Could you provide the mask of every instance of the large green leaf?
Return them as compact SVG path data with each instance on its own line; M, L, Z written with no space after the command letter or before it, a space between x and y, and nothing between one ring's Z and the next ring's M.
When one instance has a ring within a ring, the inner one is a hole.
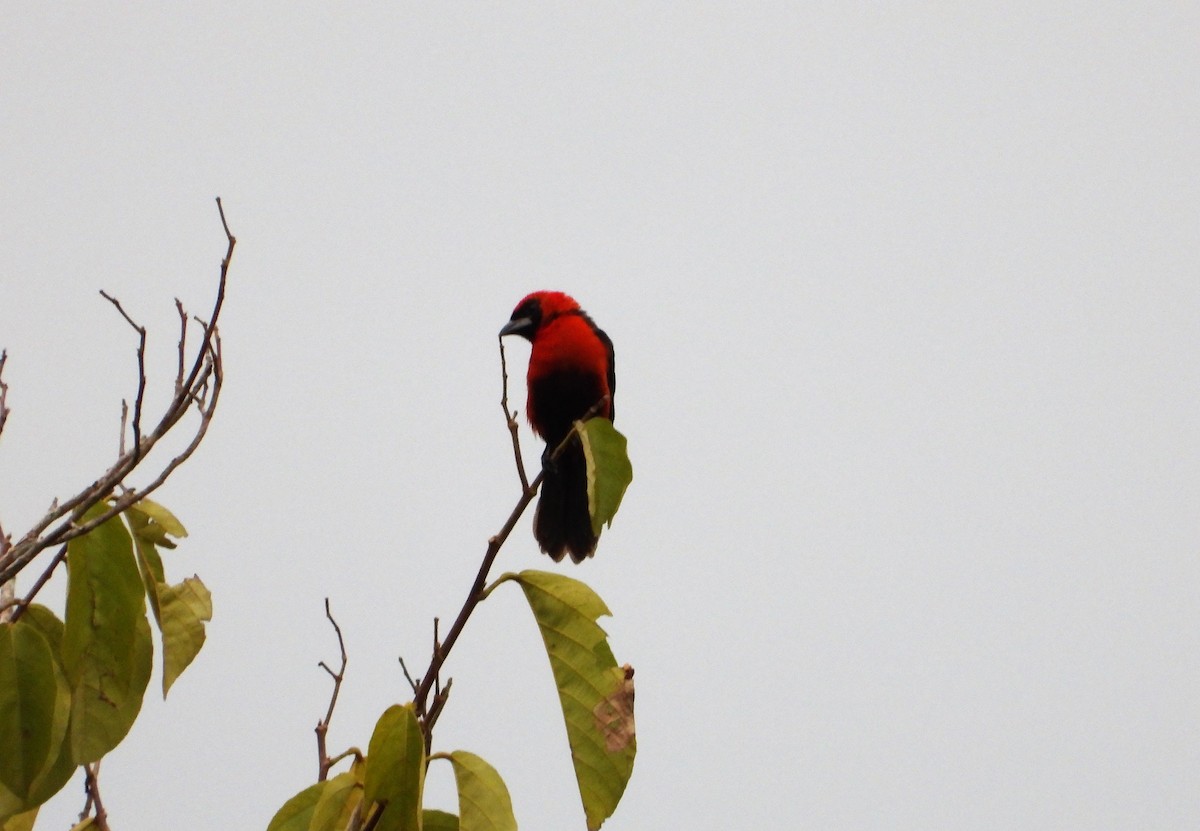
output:
M517 827L508 790L498 772L489 764L477 755L461 750L447 755L453 764L459 798L459 826L462 831L516 831Z
M633 475L632 467L627 455L626 438L614 428L612 422L604 418L593 418L577 425L586 463L588 504L594 533L598 535L606 524L610 526Z
M267 831L309 831L314 813L321 796L329 781L316 783L306 788L288 800L276 813L268 825Z
M38 627L23 618L16 623L0 623L0 749L0 781L10 793L30 807L36 804L30 801L36 785L54 765L66 731L70 712L70 692L65 678L46 638Z
M98 760L124 738L138 713L149 675L152 650L142 585L129 534L118 518L112 518L83 536L72 539L68 545L68 582L65 624L62 647L62 661L72 692L71 751L74 761L81 764ZM100 515L107 509L103 502L86 513L84 520Z
M369 744L365 775L364 804L377 803L383 813L375 831L421 831L421 807L426 761L423 735L416 717L414 705L410 703L405 705L393 705L384 712L377 723Z
M604 632L595 620L610 613L601 599L585 583L557 574L531 570L504 576L498 581L515 580L523 589L542 634L560 698L579 789L590 831L595 831L615 810L632 772L636 748L633 714L632 669L617 666Z
M163 657L163 694L165 698L173 683L195 658L205 642L205 622L211 620L212 612L211 595L198 576L193 576L174 586L163 583L156 586L161 610L160 624L162 635Z

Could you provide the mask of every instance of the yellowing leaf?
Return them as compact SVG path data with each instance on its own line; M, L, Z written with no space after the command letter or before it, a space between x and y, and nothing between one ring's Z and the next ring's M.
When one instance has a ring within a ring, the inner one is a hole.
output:
M376 831L420 831L421 805L426 763L423 735L416 717L414 705L410 703L405 705L393 705L384 712L377 723L369 744L365 776L364 803L379 803L384 814L376 825Z
M197 655L205 641L205 622L211 620L212 614L211 594L196 575L174 586L160 584L156 587L160 605L163 658L163 695L166 696L171 686Z
M128 510L139 512L154 524L160 526L165 533L173 537L180 538L188 536L187 531L179 520L166 508L160 504L144 497Z
M451 753L447 756L453 764L459 798L459 811L458 827L463 831L516 831L517 827L508 790L498 773L493 767L477 755L462 750Z
M625 437L615 429L611 421L604 418L593 418L576 425L586 461L588 505L594 534L599 535L603 527L611 524L633 475L632 467L628 457Z
M614 812L631 775L636 751L636 737L633 730L632 670L617 666L603 630L595 621L601 616L611 614L601 599L585 583L557 574L531 570L503 576L499 582L513 579L521 585L542 634L562 706L572 757L589 830L594 831Z

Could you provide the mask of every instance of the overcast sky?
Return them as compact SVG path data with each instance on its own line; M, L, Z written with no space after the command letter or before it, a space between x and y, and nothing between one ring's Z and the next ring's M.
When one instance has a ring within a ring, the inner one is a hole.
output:
M1200 825L1200 231L1200 6L1194 3L997 4L488 4L11 4L0 27L0 330L12 413L0 444L0 522L20 535L51 502L89 484L115 457L120 400L135 393L134 335L97 292L113 292L150 332L153 413L172 392L176 295L195 313L208 313L225 244L213 198L221 195L238 242L222 326L228 384L208 440L159 494L192 534L165 562L173 580L198 572L215 594L208 645L162 704L155 679L131 736L104 762L102 789L115 829L258 829L317 773L313 730L330 692L318 661L337 657L321 601L328 595L347 639L351 663L329 743L365 746L376 717L407 692L396 658L425 666L433 617L456 614L486 546L519 495L499 402L497 331L526 292L544 287L573 293L616 342L618 426L627 436L636 479L592 562L556 566L536 551L526 517L501 555L497 571L547 567L588 581L615 612L605 623L618 660L636 666L639 755L625 799L606 829L1193 829ZM504 775L524 829L584 827L549 667L521 593L509 586L481 605L446 667L456 682L434 746L478 752ZM77 782L43 810L44 827L65 829L84 802ZM453 808L452 776L444 762L430 774L429 801ZM529 349L511 344L518 387Z

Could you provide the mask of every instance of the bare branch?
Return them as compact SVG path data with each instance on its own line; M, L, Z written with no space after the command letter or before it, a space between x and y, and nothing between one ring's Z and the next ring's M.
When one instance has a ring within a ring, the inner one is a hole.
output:
M14 601L15 608L12 612L9 619L14 623L30 605L38 593L47 582L60 564L65 561L69 548L64 544L38 578L24 598L19 601Z
M178 344L178 365L175 383L175 392L177 396L182 393L183 388L186 354L187 314L180 300L175 297L175 304L180 320L180 336Z
M523 492L529 489L529 484L524 466L520 448L518 430L517 414L515 410L510 410L508 399L508 378L503 338L499 338L499 345L502 375L502 394L501 405L504 412L513 447L515 463Z
M7 405L6 400L8 389L8 385L3 379L3 372L7 357L7 350L0 350L0 433L2 433L5 424L10 411Z
M331 766L346 755L342 754L334 759L329 758L326 747L326 737L344 678L348 659L343 637L340 627L331 613L329 599L325 598L325 614L335 631L338 640L341 662L339 670L335 673L323 661L318 664L333 678L333 689L325 716L316 727L319 772L318 781L326 781Z
M202 323L203 335L189 369L178 373L175 394L155 427L143 435L140 410L145 386L144 359L144 338L139 350L139 388L134 410L134 446L121 453L114 465L93 483L62 503L57 503L14 545L7 558L0 562L0 585L14 576L42 551L86 533L156 490L178 466L188 459L204 438L214 413L223 380L220 339L217 324L224 301L229 267L236 242L229 229L221 201L217 198L218 209L227 240L227 250L221 262L216 298L207 323ZM79 522L91 508L110 497L164 436L194 407L200 418L191 441L183 451L168 462L150 484L140 489L131 488L114 499L108 510L84 523ZM183 367L183 351L186 344L186 316L177 300L181 318L180 359ZM140 334L145 332L126 313L116 300L104 294Z
M109 301L139 335L139 344L137 350L138 376L138 388L135 400L134 415L132 427L133 437L133 451L135 462L140 458L141 448L140 436L141 432L141 418L143 401L146 384L145 363L145 353L147 334L145 327L137 324L125 310L117 299L100 289L100 295ZM121 455L126 455L123 447L124 441L124 412L122 422L122 448ZM123 400L123 411L126 406Z
M81 823L91 814L93 820L93 826L101 831L109 831L109 826L107 822L107 814L101 799L98 781L100 762L84 765L85 775L85 789L86 799L85 806L79 817Z
M419 682L415 680L408 669L402 656L400 656L399 661L402 671L414 694L415 694L419 686Z

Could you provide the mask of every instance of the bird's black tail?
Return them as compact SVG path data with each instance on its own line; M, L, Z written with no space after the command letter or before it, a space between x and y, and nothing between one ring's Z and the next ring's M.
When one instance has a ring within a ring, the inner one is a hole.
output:
M588 506L585 457L578 441L571 441L555 461L544 463L544 476L540 489L539 499L534 521L534 534L542 550L556 561L561 561L567 552L577 564L594 554L598 538L593 532Z

